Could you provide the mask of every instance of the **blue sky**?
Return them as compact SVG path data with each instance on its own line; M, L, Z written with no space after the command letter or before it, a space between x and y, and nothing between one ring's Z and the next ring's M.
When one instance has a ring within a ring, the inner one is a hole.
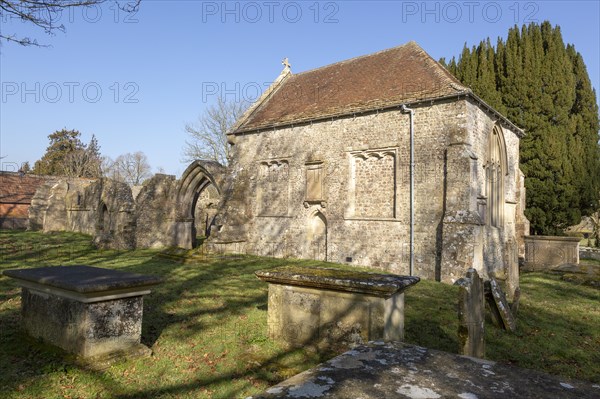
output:
M513 25L547 20L561 28L565 42L573 43L584 58L594 87L598 90L600 83L600 1L462 1L444 2L400 1L169 1L143 0L138 14L128 16L108 3L99 8L75 9L60 16L67 32L49 36L21 22L4 18L1 32L32 36L52 47L44 48L24 47L3 43L0 49L0 150L2 170L16 170L23 161L34 162L42 156L48 144L47 135L62 128L79 130L87 143L94 133L100 142L102 154L114 158L126 152L144 151L155 173L160 168L179 177L187 165L180 161L185 138L184 124L192 122L221 94L229 100L253 100L282 70L281 60L288 56L294 72L299 72L399 45L414 40L436 59L460 54L465 42L470 46L487 37L504 37Z

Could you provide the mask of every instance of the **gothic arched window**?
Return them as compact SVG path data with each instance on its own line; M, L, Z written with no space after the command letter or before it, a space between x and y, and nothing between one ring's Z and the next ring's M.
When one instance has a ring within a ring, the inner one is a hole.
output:
M504 177L508 171L505 141L501 128L496 125L493 129L488 140L488 158L485 167L487 205L486 224L495 227L502 227L504 216L504 199L505 195L504 188Z

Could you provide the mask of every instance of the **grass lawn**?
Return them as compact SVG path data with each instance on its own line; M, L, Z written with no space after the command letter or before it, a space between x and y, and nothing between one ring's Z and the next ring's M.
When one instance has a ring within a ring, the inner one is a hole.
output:
M233 398L251 395L332 357L334 353L314 353L301 350L287 351L268 340L266 324L267 285L254 277L254 271L288 264L325 265L319 262L239 256L210 257L199 263L183 265L159 258L156 250L116 251L98 251L91 246L89 237L70 233L51 234L0 231L0 269L56 265L83 264L163 276L167 281L145 297L142 342L154 350L153 356L145 359L122 361L103 371L92 371L78 366L60 351L29 338L19 328L20 289L8 277L0 277L0 398ZM486 354L489 359L570 377L600 382L600 289L564 282L556 275L532 273L522 275L518 331L513 335L486 324ZM411 343L453 352L457 349L457 287L424 280L406 292L406 340Z

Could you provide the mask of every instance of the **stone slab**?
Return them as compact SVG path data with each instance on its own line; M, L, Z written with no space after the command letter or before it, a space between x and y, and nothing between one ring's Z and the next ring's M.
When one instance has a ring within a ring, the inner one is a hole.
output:
M314 368L293 377L269 389L265 393L250 397L254 399L281 398L377 399L416 398L426 399L449 398L474 399L541 398L566 399L591 399L600 397L600 384L571 380L531 370L513 367L493 362L396 342L391 343L372 342L360 346Z
M2 271L4 275L20 280L39 284L77 293L84 294L117 290L121 289L142 288L149 287L158 284L163 280L159 277L81 265L76 266L55 266L24 269L14 269Z
M458 280L455 284L459 286L458 316L459 322L458 332L459 348L459 353L465 355L481 358L485 357L485 328L484 305L484 285L476 270L471 268L466 272L466 277Z
M256 271L256 276L263 281L271 283L323 289L336 291L358 293L387 298L406 289L420 281L418 277L343 270L331 268L318 268L291 266L286 266L266 271Z
M512 314L511 309L501 288L497 281L493 277L490 280L485 282L485 296L491 311L492 319L495 325L506 330L513 332L516 330L516 321Z

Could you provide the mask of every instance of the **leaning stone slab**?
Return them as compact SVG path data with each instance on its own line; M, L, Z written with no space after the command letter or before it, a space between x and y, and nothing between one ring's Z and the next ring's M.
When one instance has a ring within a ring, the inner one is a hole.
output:
M368 342L312 369L297 375L249 399L305 398L345 399L350 398L373 399L403 399L408 398L439 399L446 398L479 399L534 398L573 399L590 399L600 397L600 385L566 379L535 371L503 365L493 362L396 342Z
M342 270L329 268L283 267L276 269L256 272L257 278L269 283L268 316L269 336L292 347L314 344L321 346L327 346L346 341L354 343L376 339L393 340L404 340L404 291L421 280L417 277L403 276Z
M492 319L495 325L506 330L513 332L516 330L516 321L514 318L503 291L497 281L493 277L490 280L485 282L485 293L486 299L491 311Z
M143 296L150 293L150 288L163 280L157 277L87 266L58 266L27 269L5 270L3 274L16 280L21 287L22 315L23 326L29 335L40 338L82 358L106 358L118 353L124 356L131 355L150 354L150 350L140 343L143 311Z

